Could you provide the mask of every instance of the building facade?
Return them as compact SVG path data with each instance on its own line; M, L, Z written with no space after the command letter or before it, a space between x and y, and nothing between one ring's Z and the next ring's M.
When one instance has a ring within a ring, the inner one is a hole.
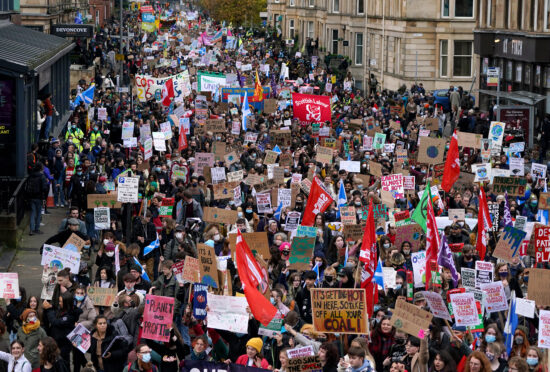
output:
M351 60L350 70L358 88L366 89L370 73L375 76L380 84L379 89L397 89L404 84L408 87L416 81L422 82L427 90L448 88L450 84L463 86L466 91L471 87L479 65L473 52L473 30L476 26L477 0L272 0L268 0L268 21L270 25L280 29L284 37L288 39L297 35L300 47L306 42L308 37L318 41L320 55L337 54L348 56Z
M83 17L87 15L90 8L89 0L20 0L21 22L23 26L29 27L42 32L49 33L53 24L73 24L79 11Z

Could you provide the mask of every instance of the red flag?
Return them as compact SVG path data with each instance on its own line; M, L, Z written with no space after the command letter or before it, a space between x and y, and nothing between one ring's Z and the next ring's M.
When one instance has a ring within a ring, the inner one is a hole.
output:
M179 132L179 138L178 151L180 151L188 148L188 144L185 132L183 125L180 125Z
M256 72L255 83L255 88L253 97L255 102L259 102L263 101L263 90L258 74L257 70Z
M306 94L292 93L293 110L294 118L299 119L302 125L314 123L323 123L327 121L331 121L332 114L331 107L331 96L326 96L312 95Z
M378 260L377 255L376 241L373 206L373 201L371 198L369 205L366 224L360 252L359 260L364 263L361 279L361 288L364 288L366 292L367 304L367 312L370 318L373 313L374 305L377 301L378 288L376 283L373 283L372 281Z
M333 202L333 198L331 196L322 186L321 182L318 177L314 177L310 191L305 211L303 217L301 225L306 226L313 226L315 219L316 215L324 212L329 205Z
M162 99L161 101L163 106L169 106L171 102L174 98L175 97L174 90L173 82L171 78L167 80L163 86L162 93Z
M426 269L425 271L426 289L427 291L431 281L430 260L434 260L437 262L440 239L432 203L428 202L427 204L426 245ZM423 191L428 193L429 197L428 201L432 199L430 189Z
M477 229L477 235L476 248L479 254L481 260L484 260L486 252L487 244L487 234L488 230L492 228L492 225L488 209L488 205L483 187L481 187L480 190L479 207Z
M448 193L456 181L459 177L460 171L460 165L458 145L457 135L455 131L452 137L449 149L447 153L447 158L445 163L444 172L442 180L441 187L444 191Z
M257 288L260 284L262 280L262 275L261 270L250 250L240 231L238 231L236 242L236 257L238 272L245 294L249 307L254 317L266 327L277 313L277 309L263 296Z

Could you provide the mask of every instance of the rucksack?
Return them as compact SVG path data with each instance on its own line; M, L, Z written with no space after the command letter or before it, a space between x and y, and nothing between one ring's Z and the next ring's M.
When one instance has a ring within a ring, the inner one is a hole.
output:
M126 325L122 319L118 318L112 322L112 324L116 331L119 336L121 337L127 348L131 348L133 345L133 336L129 335L128 329Z
M42 190L42 176L32 175L28 180L26 184L25 191L27 195L27 196L34 197L41 196Z

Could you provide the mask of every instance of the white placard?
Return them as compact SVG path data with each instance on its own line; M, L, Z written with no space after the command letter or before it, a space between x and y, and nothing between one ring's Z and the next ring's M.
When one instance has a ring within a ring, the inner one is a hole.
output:
M118 186L117 201L124 203L138 203L138 195L139 177L118 177Z
M153 137L153 142L155 150L160 151L166 151L166 142L165 136L163 132L154 132L152 133Z
M98 230L109 230L110 228L110 208L108 207L97 207L95 208L94 209L94 221L95 229Z
M249 316L247 310L248 304L245 297L221 296L208 293L208 327L216 329L220 329L238 333L248 333L248 324Z
M342 160L341 162L340 160L340 168L349 172L360 173L360 161L346 161Z
M522 316L533 319L535 314L535 308L536 304L535 301L521 298L516 298L516 314L520 316Z
M68 267L73 274L78 274L80 265L80 253L71 250L49 245L44 244L41 262L42 266L48 265L49 266L57 266L59 271Z

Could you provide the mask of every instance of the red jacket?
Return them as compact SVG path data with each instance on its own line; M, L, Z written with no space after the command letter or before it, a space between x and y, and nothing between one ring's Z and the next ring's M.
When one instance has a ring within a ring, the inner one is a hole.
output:
M237 358L236 363L237 364L241 365L248 366L248 363L249 359L247 354L244 354ZM259 368L267 369L270 367L268 361L264 358L262 358L261 365L261 367Z

